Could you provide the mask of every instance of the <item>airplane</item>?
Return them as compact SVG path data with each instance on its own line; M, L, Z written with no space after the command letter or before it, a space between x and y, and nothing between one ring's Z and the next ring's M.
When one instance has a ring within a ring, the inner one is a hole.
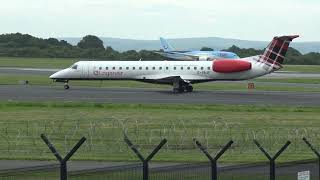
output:
M50 78L57 82L65 82L64 88L69 89L68 81L72 80L132 80L150 83L169 84L173 86L173 92L178 93L189 92L193 91L193 84L214 81L238 81L251 79L269 74L282 68L282 64L291 41L300 36L296 35L291 36L285 36L275 37L266 48L263 54L249 57L232 60L218 59L211 61L79 61L68 68L59 71L51 75Z
M156 51L154 52L168 58L178 60L182 60L201 61L209 61L215 59L222 59L220 58L227 59L240 59L240 57L236 54L231 52L223 51L175 51L174 49L164 38L160 37L160 40L163 51Z

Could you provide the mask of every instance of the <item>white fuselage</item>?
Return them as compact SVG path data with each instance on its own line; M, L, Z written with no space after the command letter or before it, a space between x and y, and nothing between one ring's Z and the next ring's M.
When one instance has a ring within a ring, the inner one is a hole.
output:
M69 68L60 71L50 76L50 78L60 80L113 80L111 79L119 80L123 79L130 80L138 80L142 81L153 80L154 82L171 83L170 77L179 77L184 80L193 83L221 80L243 80L250 79L270 73L271 70L264 68L265 65L250 58L248 59L241 59L241 60L250 62L252 66L250 70L238 72L226 73L215 72L214 70L213 61L80 61L76 63Z

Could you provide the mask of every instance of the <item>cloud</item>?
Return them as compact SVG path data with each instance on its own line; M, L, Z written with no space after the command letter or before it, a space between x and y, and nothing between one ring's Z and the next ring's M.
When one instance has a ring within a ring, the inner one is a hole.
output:
M217 36L243 39L260 40L267 40L276 35L297 33L302 35L301 40L320 40L319 30L320 12L318 9L320 1L312 0L271 0L267 1L261 0L186 0L182 1L162 0L119 0L115 1L109 0L27 0L4 0L0 8L0 13L1 17L0 22L2 24L1 33L12 32L24 32L43 37L54 36L82 36L88 34L95 34L101 36L107 36L127 38L146 39L156 39L160 36L174 37Z

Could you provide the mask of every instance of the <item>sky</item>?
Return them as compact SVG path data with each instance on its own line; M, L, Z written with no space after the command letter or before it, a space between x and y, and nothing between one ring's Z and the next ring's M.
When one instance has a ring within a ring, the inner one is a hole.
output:
M108 37L138 39L157 39L161 36L168 38L215 37L231 38L249 40L257 40L268 41L274 36L294 34L300 35L299 41L320 41L320 0L175 0L63 0L0 0L1 4L0 9L0 33L13 33L18 32L31 34L31 35L44 38L53 37L82 37L89 34L95 35L101 37Z

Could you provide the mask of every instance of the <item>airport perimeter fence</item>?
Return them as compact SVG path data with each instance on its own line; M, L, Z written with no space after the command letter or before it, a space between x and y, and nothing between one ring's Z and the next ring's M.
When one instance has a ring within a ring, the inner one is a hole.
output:
M185 164L169 166L151 168L150 173L149 180L211 180L211 168L209 163L195 163L193 164ZM222 180L269 180L269 167L268 163L261 163L257 164L251 164L228 166L218 168L218 175L217 179ZM137 165L129 169L118 167L117 166L118 170L102 169L95 172L85 173L74 173L70 175L70 179L75 180L84 180L88 179L101 180L139 180L143 179L141 171L142 169L141 165ZM299 172L304 172L308 171L310 176L311 180L319 180L317 161L315 160L309 160L307 161L301 161L286 163L282 163L276 166L277 170L276 179L281 180L292 180L297 178Z
M57 159L60 164L55 164L42 166L8 170L0 172L0 180L36 180L40 179L49 180L58 179L65 180L69 179L74 180L84 180L88 179L93 180L169 180L247 180L274 180L309 179L313 180L320 179L319 173L320 169L319 163L320 161L320 154L304 137L303 140L308 147L315 153L318 158L317 160L298 161L285 163L276 164L277 159L292 142L288 141L272 156L260 145L258 141L254 140L254 143L261 152L262 152L270 162L237 165L217 166L217 162L222 155L233 145L232 139L227 143L214 155L208 153L206 147L201 144L197 139L193 139L196 145L208 159L208 163L202 163L180 164L172 165L168 164L153 166L149 164L152 159L168 141L164 138L153 150L148 156L144 157L137 148L126 135L124 140L128 146L137 156L141 163L116 166L112 166L91 169L78 171L71 171L67 172L67 162L86 140L84 137L70 150L65 157L61 156L46 136L42 133L41 137Z
M184 164L155 167L150 168L149 180L210 180L211 169L209 163L195 163L191 164ZM86 171L80 171L70 172L67 179L74 180L143 180L142 164L131 164L129 165L125 165L102 168L88 170ZM268 163L257 163L255 164L250 164L226 166L222 166L218 168L218 175L217 179L222 180L269 180L269 167ZM4 172L0 172L0 180L55 180L59 179L59 168L57 164L49 166L17 170L13 170ZM276 180L290 180L297 179L298 172L307 171L310 173L310 180L319 180L317 160L308 160L304 161L299 161L287 163L281 163L276 166Z

